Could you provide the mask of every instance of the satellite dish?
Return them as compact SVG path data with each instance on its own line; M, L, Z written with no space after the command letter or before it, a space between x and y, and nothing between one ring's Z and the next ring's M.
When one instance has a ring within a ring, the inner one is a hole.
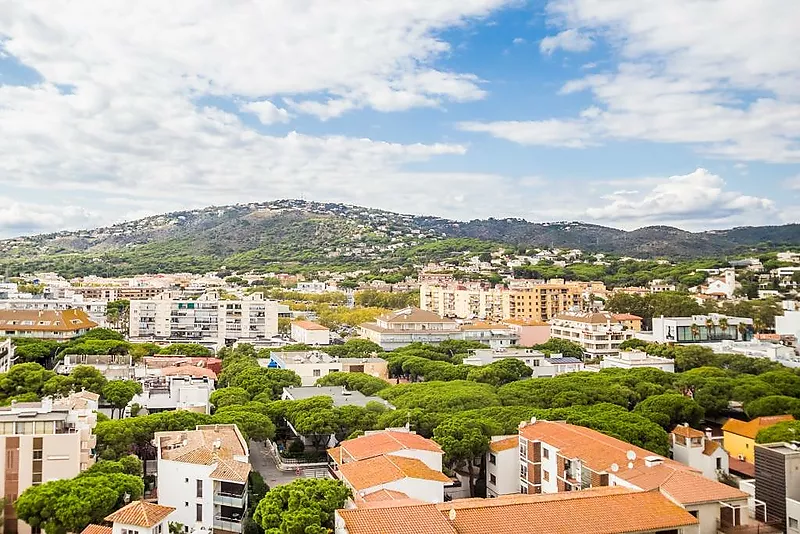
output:
M455 521L456 517L456 510L453 508L451 508L448 515L450 521Z
M618 472L619 468L619 465L615 463L612 463L610 467L611 471L615 473Z
M535 416L531 418L531 424L535 424L537 422L537 418Z
M632 469L634 466L635 465L631 462L630 461L627 465L629 469Z
M629 450L626 455L626 456L628 460L633 461L636 459L636 454L633 450Z

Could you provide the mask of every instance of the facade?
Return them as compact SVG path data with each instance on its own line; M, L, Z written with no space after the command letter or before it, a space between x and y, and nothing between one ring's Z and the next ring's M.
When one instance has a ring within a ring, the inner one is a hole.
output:
M519 335L514 327L500 323L474 322L476 323L465 323L460 325L461 335L459 339L466 341L473 341L482 343L496 349L517 346L519 339Z
M79 336L98 326L95 322L91 321L86 313L82 310L71 309L67 310L0 310L0 336L37 338L41 339L66 340Z
M149 376L141 380L143 392L134 396L129 405L137 404L144 410L143 415L166 411L183 410L206 414L210 414L210 396L213 392L216 376L212 371L192 366L162 368L159 376Z
M512 319L502 321L515 330L519 338L518 345L525 347L530 347L544 343L550 339L550 324L540 321L531 321Z
M659 493L699 520L698 534L716 534L719 524L728 527L743 526L754 522L748 511L748 495L740 490L705 477L701 472L677 462L590 429L565 423L534 420L520 424L516 454L517 462L496 473L497 488L506 487L509 478L515 480L519 486L518 492L525 494L547 494L584 491L591 488L619 486L636 491ZM512 455L504 450L501 454Z
M334 407L341 407L350 405L354 405L364 407L370 402L377 402L391 409L395 408L385 400L380 397L374 396L366 396L358 391L350 391L341 386L312 386L298 387L290 386L283 389L281 400L301 400L319 396L328 396L332 398L334 402Z
M754 463L755 440L759 431L781 422L793 420L793 416L789 415L782 415L778 416L773 416L759 417L747 422L742 421L731 418L722 426L723 436L723 447L732 457L750 464Z
M764 505L766 519L777 523L784 528L783 532L790 532L800 530L798 523L800 519L800 507L797 502L800 497L800 452L796 443L774 443L770 444L757 445L755 449L755 503Z
M100 301L131 300L142 300L155 298L165 291L165 287L151 287L147 286L139 287L95 286L78 286L71 289L76 294L81 295L86 299Z
M601 368L620 368L624 369L647 368L656 368L666 372L674 373L674 359L652 356L643 351L637 350L633 351L621 351L616 355L605 355L600 365Z
M367 506L336 511L334 534L398 534L417 533L431 534L538 533L583 534L597 532L608 534L693 534L698 532L699 520L658 492L643 492L618 487L592 489L557 496L543 495L512 495L491 499L466 499L434 504L405 501L383 506Z
M660 343L707 343L722 342L723 340L748 341L753 338L753 320L749 318L733 317L717 314L711 314L688 317L658 317L652 319L652 341ZM722 327L727 323L727 328Z
M800 340L800 311L785 310L782 315L775 317L775 330L777 334L784 335L791 335Z
M643 318L632 314L624 313L626 314L613 314L612 319L622 324L625 329L635 331L633 332L638 332L642 330L642 324Z
M710 435L685 425L678 425L670 434L670 447L672 458L676 461L700 471L707 479L718 480L720 474L729 474L729 455L718 442L711 439Z
M219 533L242 533L242 520L246 517L248 506L247 481L251 469L247 443L235 425L200 425L193 431L157 432L153 440L157 450L158 472L157 476L158 492L158 504L176 509L170 520L183 524L186 532L202 528Z
M447 317L466 319L476 318L486 320L500 321L510 319L547 321L554 316L582 304L586 283L568 283L560 281L556 283L534 283L521 284L508 289L503 287L487 288L479 284L436 284L422 283L420 287L420 308Z
M518 435L510 436L493 436L489 446L489 451L487 455L486 492L488 498L494 498L504 495L516 494L520 492L519 481L513 477L506 476L507 473L519 468L519 442Z
M607 356L617 356L620 352L619 347L621 343L634 337L634 331L627 328L610 313L606 312L571 312L557 315L550 321L552 338L568 340L578 344L583 348L586 356L590 358L601 358Z
M263 299L261 293L255 293L241 300L223 300L214 292L204 294L196 299L175 298L168 292L151 299L130 301L129 336L132 341L155 341L205 344L217 348L236 341L245 342L264 340L278 335L277 321L278 317L277 302Z
M584 364L578 358L549 357L540 351L528 348L512 348L510 349L480 349L473 351L472 355L464 358L463 363L467 365L483 366L509 358L515 359L524 363L533 370L532 378L551 377L570 372L584 371Z
M302 320L300 321L295 321L291 323L291 337L295 342L310 345L330 345L330 330L320 324L309 321Z
M269 359L259 358L258 362L262 367L286 369L291 370L300 376L302 386L313 386L319 378L335 372L358 372L386 380L388 379L388 364L387 360L375 357L353 358L338 358L321 351L288 351L284 352L272 351Z
M365 357L363 358L340 358L343 372L361 372L384 380L388 380L388 361L382 358L372 357Z
M11 339L0 339L0 373L4 373L8 371L15 361L14 349L14 345Z
M33 531L26 523L17 520L13 502L28 487L54 480L73 478L94 464L94 449L97 438L91 433L95 425L98 395L88 392L80 392L63 399L55 400L45 397L41 402L23 403L13 402L11 406L0 408L0 468L5 506L4 513L4 533L9 534L29 534Z
M0 310L46 311L58 311L72 309L77 309L86 312L90 320L102 326L106 325L107 304L107 300L89 300L80 295L74 295L70 298L54 298L38 296L34 296L22 293L13 298L0 299Z
M412 499L422 502L438 503L444 501L444 487L453 481L441 472L443 452L439 445L408 430L394 429L368 433L358 438L344 441L328 451L333 475L353 491L354 504L403 499Z
M134 501L106 517L105 521L112 523L112 527L90 524L80 534L168 534L174 508L143 501Z

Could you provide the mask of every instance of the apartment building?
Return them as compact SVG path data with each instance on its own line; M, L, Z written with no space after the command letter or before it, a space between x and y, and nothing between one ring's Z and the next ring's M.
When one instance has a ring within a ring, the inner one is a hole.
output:
M585 356L589 358L602 358L606 356L617 356L620 352L621 343L635 336L635 332L627 328L609 312L568 312L558 314L550 321L552 338L568 340L578 344L584 349Z
M670 447L672 459L699 471L707 478L714 480L718 480L720 474L729 475L729 455L717 440L712 439L710 432L701 432L685 424L676 426L670 433Z
M336 510L334 534L404 534L408 533L443 534L511 534L524 532L570 534L602 533L607 534L692 534L698 532L698 519L658 492L642 492L620 487L605 487L558 495L517 495L488 499L465 499L435 504L399 501L393 505L361 506L354 509Z
M203 528L216 533L242 533L242 520L246 517L248 506L247 484L250 470L248 445L236 425L199 425L194 431L155 432L154 443L157 450L158 475L158 504L176 509L170 520L183 524L186 533Z
M464 358L463 363L467 365L474 365L478 366L489 365L495 362L510 358L522 362L533 370L532 378L544 378L556 376L562 374L584 370L584 365L582 361L576 358L564 357L548 357L543 352L529 348L512 348L508 349L477 349L471 355Z
M757 521L749 512L747 494L739 490L703 476L701 472L680 463L590 429L561 422L539 421L534 420L520 424L517 448L506 448L486 453L495 457L495 485L487 480L487 487L499 495L501 488L510 488L510 480L518 480L518 493L547 494L582 491L590 488L619 486L633 490L660 493L699 520L698 534L716 534L718 526L731 527L753 524ZM492 456L488 456L486 464L491 465ZM516 463L512 461L512 456L518 459Z
M74 295L68 298L56 298L30 295L25 293L20 293L11 298L0 299L0 310L45 311L58 311L72 309L77 309L86 312L90 320L102 326L106 325L107 305L107 300L94 300L86 299L80 295Z
M706 315L699 315L688 317L653 317L652 322L652 335L650 340L660 343L714 343L726 340L739 341L750 341L753 337L753 322L752 318L734 317L714 313Z
M332 474L353 490L353 503L370 503L410 499L421 502L444 503L444 487L453 481L442 473L442 458L444 453L439 445L432 441L407 430L393 429L368 433L361 437L344 441L328 451Z
M450 319L444 318L432 312L413 307L408 307L379 317L372 323L359 324L359 334L381 346L385 350L393 350L415 342L437 344L447 340L465 340L478 341L493 348L510 347L517 344L519 336L514 329L506 325L483 323L470 323L460 324Z
M143 410L140 415L146 415L165 411L184 410L200 413L209 414L211 410L210 396L215 389L216 374L208 369L188 365L184 366L162 368L158 370L159 374L155 376L148 376L139 380L142 385L143 392L134 396L126 409L127 414L130 410L130 406L137 403Z
M620 351L617 355L605 354L600 365L601 369L610 368L634 369L641 368L655 368L667 372L674 373L674 360L662 357L652 356L641 350L634 350L630 351Z
M17 497L28 487L54 480L73 478L93 464L95 460L93 451L96 443L92 430L96 424L96 411L99 396L89 392L80 392L63 399L55 400L46 397L40 402L21 403L13 401L10 407L0 407L0 461L4 504L4 534L29 534L33 531L26 523L18 521L13 504Z
M83 334L98 326L95 322L91 321L85 311L74 309L64 310L0 310L0 336L19 337L26 337L64 341Z
M285 369L291 370L300 376L302 386L313 386L319 378L335 372L362 372L383 379L388 379L388 362L384 359L375 357L355 358L341 358L332 356L322 351L313 350L311 351L288 351L284 352L272 351L269 359L258 359L258 363L263 367Z
M291 337L295 342L310 345L330 345L330 331L327 327L311 321L303 320L291 322L290 333Z
M423 283L420 287L420 307L427 311L431 311L445 317L451 317L464 319L473 318L498 321L510 319L542 321L546 321L557 314L582 305L585 284L559 281L559 283L534 283L520 284L511 288L498 287L488 288L479 284L435 284Z
M767 521L772 522L783 531L791 534L800 531L800 449L797 443L782 443L760 444L755 446L755 504L762 507Z
M142 300L155 298L167 290L163 287L152 287L148 286L138 287L116 286L75 286L71 289L76 295L81 295L88 300L106 301L125 300Z
M4 373L8 371L15 361L15 353L13 341L7 338L8 339L0 339L0 373Z
M218 294L211 292L202 295L196 299L181 298L169 293L163 293L155 298L131 301L129 336L133 341L156 341L194 343L199 343L215 347L220 347L235 341L246 342L263 340L277 335L278 310L276 301L264 300L261 294L255 293L240 300L230 300L220 299Z

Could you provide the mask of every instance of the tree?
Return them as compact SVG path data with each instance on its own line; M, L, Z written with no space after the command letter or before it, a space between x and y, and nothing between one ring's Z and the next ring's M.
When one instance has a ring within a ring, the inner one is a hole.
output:
M211 418L211 423L216 424L235 424L246 438L256 441L264 442L275 437L276 426L268 415L241 410L232 409L217 413Z
M670 429L678 424L687 423L691 426L697 426L702 421L704 414L703 408L696 402L690 398L674 392L649 397L636 406L634 411L646 417L666 429Z
M436 381L412 384L401 384L383 390L378 394L400 410L417 408L434 412L453 412L498 405L500 404L497 394L492 386L468 381L459 380L448 382L442 382ZM506 387L522 382L516 382L504 387Z
M620 345L620 350L641 350L647 347L648 343L642 340L636 338L632 338L622 342Z
M716 325L712 317L708 317L705 322L705 324L707 331L707 337L709 340L714 338L715 336Z
M369 375L365 373L356 372L352 373L342 372L332 372L317 380L316 384L323 386L343 386L352 391L358 391L367 396L372 396L391 385L380 378Z
M142 387L140 383L134 381L120 380L114 380L107 383L102 392L102 397L112 405L112 418L115 409L119 410L121 419L123 414L122 412L135 395L142 393Z
M4 398L9 398L18 395L32 393L41 397L44 385L50 379L55 376L55 373L46 369L37 363L20 363L12 366L8 372L4 374L0 374L0 395Z
M749 418L753 419L758 417L798 413L800 416L800 400L790 397L779 395L772 395L759 398L746 404L745 408L745 412Z
M79 392L84 390L99 394L101 394L107 382L106 378L95 368L91 366L81 365L75 367L69 375L73 385L74 391Z
M557 338L552 338L545 343L537 345L534 348L548 354L559 353L566 357L570 357L583 358L583 348L576 343L570 341Z
M130 301L123 299L117 300L108 302L107 306L106 317L109 323L113 325L117 330L128 331Z
M236 387L229 387L216 390L210 395L210 402L218 409L227 406L245 404L250 400L250 396L244 388Z
M162 348L159 354L170 355L194 356L198 357L207 356L212 356L213 352L205 346L198 344L190 343L188 344L179 343L175 344L172 344Z
M323 441L331 435L337 430L336 423L336 412L331 409L326 409L322 410L309 411L296 414L295 416L290 418L291 422L298 434L305 436L311 439L312 445L318 450L324 445Z
M51 378L43 385L42 392L42 396L61 397L67 397L73 389L73 381L69 376L61 375L56 375Z
M467 380L491 384L496 387L522 379L531 377L533 370L522 361L512 358L505 358L485 366L477 367L469 371L467 376Z
M465 467L469 478L470 496L475 496L475 475L476 459L482 459L488 450L492 435L497 435L501 433L501 429L495 422L488 418L465 418L456 416L444 421L434 429L433 438L442 448L445 453L445 460L452 468Z
M78 342L93 340L105 340L124 341L125 339L122 334L113 330L105 328L95 328L78 337L75 341Z
M351 494L350 490L340 481L325 479L297 479L290 483L270 489L256 507L253 518L267 533L308 534L326 534L334 528L334 511L342 508Z
M332 345L325 348L325 352L335 357L346 358L368 357L374 354L383 353L383 349L377 344L367 339L353 338L340 345Z
M798 441L798 436L800 436L800 421L786 421L765 428L759 431L756 437L756 443L768 443L787 442Z

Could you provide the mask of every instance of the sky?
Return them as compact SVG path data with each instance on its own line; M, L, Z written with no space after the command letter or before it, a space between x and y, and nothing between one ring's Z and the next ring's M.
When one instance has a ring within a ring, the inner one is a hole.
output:
M94 227L176 210L285 198L347 203L402 212L462 219L520 217L536 222L576 220L628 229L661 224L694 230L799 222L800 192L800 2L783 0L288 0L71 0L6 0L0 4L0 237Z

